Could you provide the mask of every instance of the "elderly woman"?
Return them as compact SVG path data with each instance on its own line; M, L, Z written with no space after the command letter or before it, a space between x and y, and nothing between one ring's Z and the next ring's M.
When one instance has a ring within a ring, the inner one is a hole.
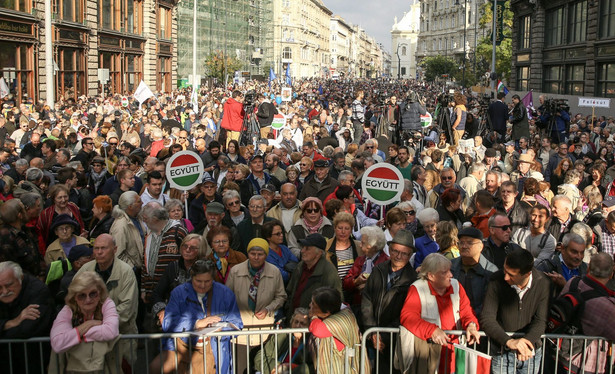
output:
M230 289L215 281L214 276L217 267L209 261L199 260L194 263L190 269L191 280L177 287L172 291L166 308L162 327L164 332L170 333L200 330L207 327L211 327L221 322L231 323L241 329L243 325L235 295ZM194 336L172 339L165 339L161 354L151 362L149 373L187 373L191 368L193 373L215 373L213 372L226 373L232 372L230 337L212 339L206 344L199 340L199 336ZM204 365L204 355L207 359L205 369Z
M300 219L295 222L291 229L287 239L288 246L294 255L298 258L300 257L301 247L299 243L299 240L305 239L309 234L318 233L328 239L334 237L334 229L329 219L323 216L323 206L321 200L314 197L309 197L302 202L301 209L302 211Z
M169 199L164 206L169 214L169 219L179 221L182 226L190 233L194 230L194 226L189 219L183 218L184 214L184 210L183 205L181 201L177 199Z
M417 221L416 217L417 209L413 203L409 201L404 201L397 205L397 208L400 208L404 213L406 217L406 222L405 229L413 233L413 235L416 234L417 228Z
M438 244L440 248L439 252L447 258L451 260L460 256L458 245L459 245L458 232L456 225L449 221L441 221L437 224L436 235L435 239Z
M92 211L94 219L92 221L91 228L88 234L88 238L92 243L100 234L109 233L114 220L114 219L111 213L112 209L112 200L106 195L100 195L93 199L92 203L93 205Z
M366 226L361 229L361 239L360 243L363 254L356 258L352 267L343 279L343 287L344 293L350 297L344 299L350 303L354 310L360 308L361 302L361 293L374 267L380 263L386 261L390 258L383 250L387 242L383 231L378 226Z
M41 249L41 253L44 253L47 246L57 238L53 232L50 229L53 218L61 214L67 214L77 221L80 229L75 232L79 235L84 232L84 226L78 206L71 202L69 202L69 189L63 184L56 184L50 188L49 196L52 203L52 205L42 211L37 223L36 228L39 234L39 248Z
M312 176L314 175L313 166L313 160L309 157L302 157L300 162L299 165L300 173L298 177L299 181L303 184L307 183Z
M427 208L418 213L417 218L422 225L425 232L425 235L416 239L415 242L416 251L413 257L413 265L416 269L420 267L423 261L429 254L438 252L440 248L437 242L435 241L437 229L437 224L439 221L439 216L437 211L432 208Z
M243 206L242 206L239 192L233 190L229 190L224 193L223 198L223 204L226 210L226 213L223 219L227 225L236 226L245 219L250 217L249 210Z
M392 240L395 235L400 229L404 229L407 221L406 214L400 207L396 207L389 210L386 215L386 229L384 232L386 241L388 242ZM385 245L384 251L389 257L389 250L388 245Z
M291 165L289 166L288 166L285 172L287 180L286 182L288 183L292 183L297 189L297 194L299 194L303 186L303 184L299 179L299 171L295 166Z
M557 195L565 195L571 200L572 204L572 209L571 214L574 214L582 209L583 202L581 198L581 193L579 190L578 186L581 180L581 174L575 169L568 171L565 175L563 183L557 187Z
M44 258L46 264L48 265L53 261L67 257L73 247L77 245L88 245L89 241L82 237L73 234L79 230L79 224L73 218L66 214L60 214L53 219L50 229L58 238L47 247Z
M214 276L216 281L220 283L225 284L229 276L232 267L245 261L247 257L242 253L234 250L230 248L231 238L231 230L224 226L211 227L207 234L207 242L212 250L212 251L207 258L213 262L215 269Z
M402 333L411 339L409 343L414 345L414 357L408 373L419 373L448 372L455 367L455 360L454 351L448 348L450 343L458 343L458 338L446 335L444 330L456 330L460 328L466 330L466 337L469 345L479 341L478 322L465 291L451 273L451 261L439 253L433 253L426 257L421 267L419 274L420 279L413 283L408 292L400 317L401 324L408 332ZM434 343L428 345L429 338ZM438 363L436 357L440 358Z
M51 345L54 353L65 354L55 358L61 363L67 372L72 373L84 372L99 373L105 372L116 363L110 357L105 361L107 353L111 352L115 343L115 339L119 334L119 317L114 303L108 295L107 288L101 277L95 272L88 271L77 274L73 279L69 287L65 305L60 311L53 324L50 334ZM57 366L52 355L51 372Z
M247 246L248 260L232 268L226 284L235 294L243 323L245 328L260 326L273 327L275 314L285 303L287 297L284 287L284 283L280 271L273 265L265 261L269 251L269 245L267 241L261 238L253 238ZM246 366L246 347L260 345L266 336L260 338L256 337L249 339L242 337L238 337L237 372L242 373Z
M360 244L352 235L352 230L355 224L355 220L351 213L341 212L334 217L333 224L335 235L331 238L327 240L326 253L326 258L337 268L339 277L343 280L348 272L352 267L356 258L363 255Z
M313 292L309 312L310 324L309 329L317 343L317 368L319 372L325 372L335 374L348 373L357 374L361 372L359 355L347 356L346 350L354 348L356 344L360 343L360 333L356 318L349 308L341 309L342 297L338 290L330 287L320 287ZM369 360L365 360L365 372L370 372Z
M458 229L461 229L465 218L462 210L461 209L463 199L460 190L456 188L449 188L444 190L440 197L440 201L436 209L438 214L439 220L444 221L452 221Z
M138 218L142 205L140 197L135 191L126 191L119 197L118 204L113 209L112 213L115 220L112 225L109 233L114 237L117 247L117 257L127 263L132 267L141 268L143 264L144 243L146 230L143 224Z
M286 285L293 270L295 269L299 260L290 250L287 246L283 244L284 240L284 228L282 223L276 219L268 222L264 223L262 230L262 236L268 241L269 249L266 261L272 264L278 268Z
M188 234L183 240L180 246L180 259L168 264L164 273L157 284L152 293L152 315L161 325L164 318L164 311L168 300L173 289L179 285L184 283L190 280L190 267L197 261L205 257L206 245L205 239L202 235L196 234Z

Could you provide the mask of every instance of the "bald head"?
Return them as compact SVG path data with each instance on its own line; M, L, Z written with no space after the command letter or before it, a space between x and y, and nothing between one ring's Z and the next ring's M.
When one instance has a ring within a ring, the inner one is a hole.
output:
M101 234L96 238L94 243L93 254L96 261L100 270L104 270L108 269L112 265L114 261L117 248L114 239L111 235L107 234Z
M34 157L30 162L30 167L34 167L39 169L43 169L44 163L43 159L42 158Z

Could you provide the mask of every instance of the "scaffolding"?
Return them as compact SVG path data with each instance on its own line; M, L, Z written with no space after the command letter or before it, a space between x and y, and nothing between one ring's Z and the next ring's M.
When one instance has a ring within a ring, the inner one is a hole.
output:
M263 75L273 63L273 0L187 0L178 2L178 79L187 79L192 73L193 43L193 1L198 1L197 6L197 73L203 77L208 76L205 63L207 56L216 52L221 52L226 56L239 60L243 63L242 71L249 71L251 75ZM228 74L231 80L234 72L229 71Z

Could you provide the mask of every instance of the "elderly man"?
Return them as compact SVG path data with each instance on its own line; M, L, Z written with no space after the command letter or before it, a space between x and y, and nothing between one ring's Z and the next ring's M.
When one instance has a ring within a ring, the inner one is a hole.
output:
M567 196L561 195L555 195L552 200L552 215L551 219L547 225L547 230L554 236L558 243L562 240L563 236L570 231L574 224L580 222L572 216L573 209L571 200Z
M463 204L466 208L470 206L474 195L478 190L482 189L483 182L482 182L485 171L485 165L481 162L476 162L471 165L469 169L469 175L461 180L459 184L466 192L465 200L464 200Z
M78 273L89 271L94 271L99 274L105 283L109 292L109 296L115 304L119 318L119 330L120 334L137 334L136 320L138 307L138 290L137 281L131 266L116 257L117 247L113 237L108 234L101 234L95 239L93 252L94 260L89 262L82 266ZM132 342L132 348L129 340L120 341L119 350L121 357L126 360L129 364L132 364L131 359L136 358L136 343Z
M489 218L488 223L490 236L484 243L483 255L500 269L502 269L506 257L508 253L515 249L521 249L517 244L511 242L511 231L512 226L509 217L503 213L499 212Z
M538 204L531 209L530 214L530 223L529 227L520 229L510 239L524 249L530 251L535 258L537 263L550 258L554 252L557 243L555 239L546 229L546 224L549 218L549 212L548 208L542 205Z
M484 299L491 274L498 271L498 268L481 254L484 246L482 241L484 236L481 231L473 227L469 227L461 230L458 235L460 256L452 260L451 271L454 278L458 280L463 287L470 301L472 308L477 316L481 314Z
M342 294L342 285L337 270L333 264L327 260L324 252L327 244L326 239L320 234L317 233L308 235L305 239L299 240L301 247L301 260L292 274L286 289L286 292L288 296L285 308L289 319L296 308L301 307L305 308L309 307L313 291L322 286L328 286L336 289Z
M524 183L527 178L533 178L539 181L544 180L543 176L539 171L531 170L531 166L535 163L534 157L530 153L525 153L520 155L517 164L517 170L513 171L510 175L510 180L517 184L517 189L522 192L524 188Z
M254 238L261 237L262 227L263 224L272 220L272 218L265 216L266 208L266 201L264 197L260 195L256 195L249 199L248 208L250 215L237 225L237 231L239 232L241 243L239 251L247 255L246 248L249 242Z
M429 191L426 198L425 207L430 207L435 209L440 202L440 197L443 192L449 188L456 188L461 191L462 199L465 199L466 195L466 191L459 185L455 183L456 181L456 173L452 168L446 167L440 172L441 179L441 183L437 184L433 189Z
M540 271L533 269L534 259L530 252L517 247L507 255L502 269L494 274L489 282L481 316L481 326L491 341L492 363L491 372L496 373L538 373L540 366L542 353L541 346L541 336L545 331L549 302L549 281ZM523 337L514 338L507 334L511 332L524 333Z
M554 283L555 297L568 281L575 276L585 276L587 269L587 264L583 261L586 244L585 239L577 234L569 233L563 236L562 244L563 248L557 253L553 253L551 257L542 261L537 264L536 268L544 273Z
M298 199L303 200L308 197L316 197L323 201L332 193L339 184L340 183L329 175L329 168L328 161L323 159L314 160L314 166L315 174L303 187Z
M202 234L206 238L209 231L214 227L224 225L225 212L224 207L220 202L210 202L207 206L205 225L204 227L195 229L194 233ZM231 231L232 238L230 245L233 250L237 251L241 251L241 241L239 233L236 226L226 225ZM206 251L204 252L207 254L211 253L212 249L205 240Z
M458 281L453 279L450 260L438 253L433 253L426 257L419 272L419 280L415 281L410 288L401 313L402 337L408 338L408 343L414 345L414 359L410 367L410 373L418 373L449 372L445 369L455 367L455 359L453 350L447 348L450 343L457 343L457 338L446 335L443 330L465 329L469 345L479 341L478 322L465 291ZM427 344L428 339L434 344Z
M417 275L409 260L414 250L414 238L410 232L402 229L398 231L393 239L388 242L390 259L374 266L362 292L361 313L364 329L375 327L398 327L400 323L399 317L410 285L417 279ZM390 346L390 338L375 334L370 337L374 348L379 351L382 358L379 362L379 371L384 373L389 372L389 363L387 357L396 348Z
M270 209L267 213L267 217L278 220L283 223L287 235L294 224L301 216L301 211L299 202L297 198L297 189L295 185L291 183L286 183L281 186L280 192L281 196L281 201Z
M17 263L10 261L0 262L0 339L25 339L37 337L48 337L54 315L53 301L49 291L44 283L34 276L23 273L22 269ZM10 361L14 373L27 373L42 372L47 362L49 355L49 348L48 344L31 343L26 345L26 351L24 351L24 344L14 344L9 347L7 344L0 345L0 357L5 363L7 369ZM39 356L45 361L41 362Z

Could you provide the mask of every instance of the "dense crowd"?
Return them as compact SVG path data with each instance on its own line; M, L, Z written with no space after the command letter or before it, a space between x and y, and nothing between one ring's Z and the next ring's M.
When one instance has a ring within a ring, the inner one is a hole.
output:
M543 356L549 360L558 347L541 347L550 307L567 290L592 290L595 296L587 300L578 327L586 335L615 339L613 261L615 250L615 119L569 113L569 108L541 96L539 108L526 108L516 94L508 104L502 92L492 99L470 92L450 92L448 87L405 81L357 81L309 80L294 82L291 97L282 99L282 85L252 81L231 87L202 87L196 96L186 89L155 96L141 104L117 95L61 100L52 107L28 98L4 97L0 122L0 340L51 336L51 345L0 345L0 357L17 371L90 372L134 371L137 345L118 337L123 334L309 326L308 345L301 333L263 341L239 337L232 346L230 339L187 338L165 339L150 364L149 372L228 372L261 371L280 374L289 368L307 373L327 366L325 372L342 373L347 349L360 343L361 333L372 327L402 327L399 339L376 333L369 338L367 369L397 372L453 372L456 359L450 344L460 341L445 330L465 330L467 341L484 350L490 341L493 371L537 373ZM400 201L384 206L364 198L361 181L366 170L377 163L394 164L405 178ZM176 152L195 151L206 167L198 185L188 192L172 188L166 173L168 159ZM605 372L609 348L594 340L589 347L567 358L572 371L583 365L588 373ZM351 372L359 373L359 354L350 357ZM523 337L510 337L506 332L522 333ZM283 123L273 120L282 113Z

